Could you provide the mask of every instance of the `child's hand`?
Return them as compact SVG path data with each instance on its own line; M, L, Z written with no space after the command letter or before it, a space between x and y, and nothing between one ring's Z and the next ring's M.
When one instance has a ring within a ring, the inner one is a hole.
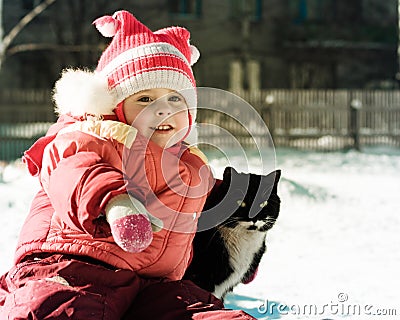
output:
M162 221L156 218L151 216L141 202L127 194L122 194L111 199L106 206L106 216L107 220L110 225L112 234L116 243L124 250L128 252L135 253L145 250L151 243L153 236L153 231L155 232L161 230L162 226Z

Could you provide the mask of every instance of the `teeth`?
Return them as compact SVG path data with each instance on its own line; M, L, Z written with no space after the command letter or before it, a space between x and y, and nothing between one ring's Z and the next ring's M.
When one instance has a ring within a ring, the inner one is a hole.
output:
M158 126L154 129L159 130L167 130L171 129L171 126L169 125L162 125Z

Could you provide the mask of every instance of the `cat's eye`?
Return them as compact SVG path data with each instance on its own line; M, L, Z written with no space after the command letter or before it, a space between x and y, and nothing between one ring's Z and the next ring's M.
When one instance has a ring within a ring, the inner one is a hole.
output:
M263 207L267 206L268 202L267 200L265 201L260 204L260 208L265 208Z
M243 208L246 207L246 203L245 202L241 200L237 200L237 204L241 207Z

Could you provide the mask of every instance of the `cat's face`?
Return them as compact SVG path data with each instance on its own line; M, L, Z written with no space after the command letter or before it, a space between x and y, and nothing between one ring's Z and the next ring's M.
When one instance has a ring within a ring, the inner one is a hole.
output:
M277 170L266 176L252 174L238 173L232 168L228 167L225 170L221 189L225 191L226 196L222 201L234 206L234 212L223 224L228 227L235 227L239 225L249 230L267 231L273 226L279 214L280 206L280 199L277 193L277 187L280 177L281 171Z
M238 207L237 209L231 218L232 221L237 220L239 224L250 230L266 231L272 228L279 214L280 204L280 199L277 193L277 188L281 173L279 169L266 176L251 174L238 173L233 169L231 167L231 188L233 190L245 185L245 181L248 180L248 188L240 191L244 193L244 198L236 200ZM233 191L233 195L237 192Z

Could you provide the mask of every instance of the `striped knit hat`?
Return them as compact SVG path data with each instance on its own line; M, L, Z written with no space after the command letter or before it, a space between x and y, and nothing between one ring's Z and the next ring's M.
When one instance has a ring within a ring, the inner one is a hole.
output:
M119 103L131 95L143 90L154 88L165 88L177 91L184 97L189 108L191 117L194 121L196 114L197 99L196 94L196 85L191 66L197 61L200 55L196 47L189 44L190 33L183 27L170 27L153 32L140 22L130 13L126 11L117 11L111 16L104 16L92 22L104 37L113 37L111 42L101 55L95 72L67 69L56 84L54 98L56 105L56 111L61 114L68 113L75 115L89 114L98 116L112 113ZM76 90L82 91L82 95L78 94Z

